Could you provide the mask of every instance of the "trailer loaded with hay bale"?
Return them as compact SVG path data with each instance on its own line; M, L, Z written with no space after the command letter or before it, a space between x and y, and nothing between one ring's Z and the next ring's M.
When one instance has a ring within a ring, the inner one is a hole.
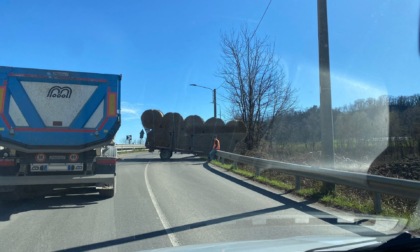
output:
M233 120L226 123L222 120L214 117L204 121L200 116L194 115L189 116L184 119L179 113L170 112L165 114L158 110L151 109L145 111L141 117L142 124L146 131L147 135L145 146L152 152L156 150L160 150L160 159L167 160L171 158L173 153L182 153L200 155L207 155L210 151L213 145L213 140L216 135L221 143L221 151L232 152L237 144L245 138L247 132L244 122Z

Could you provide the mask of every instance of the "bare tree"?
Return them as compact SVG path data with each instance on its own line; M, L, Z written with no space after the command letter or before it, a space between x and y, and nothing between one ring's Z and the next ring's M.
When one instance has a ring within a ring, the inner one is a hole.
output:
M295 103L294 92L291 86L291 83L287 81L283 68L280 64L274 53L274 46L269 43L267 37L261 39L257 37L244 25L239 32L233 32L229 34L222 34L221 39L223 65L219 73L224 81L224 86L228 94L228 98L232 109L232 115L243 120L247 127L248 133L245 139L248 151L259 146L261 140L265 137L271 139L271 129L282 113L292 109Z

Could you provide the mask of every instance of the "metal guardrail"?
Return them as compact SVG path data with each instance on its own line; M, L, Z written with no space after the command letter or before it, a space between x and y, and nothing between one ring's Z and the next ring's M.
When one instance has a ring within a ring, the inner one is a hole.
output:
M420 182L411 180L392 178L375 175L337 170L310 166L300 165L265 159L249 157L222 151L218 151L216 155L223 162L226 160L230 160L235 163L239 163L251 165L255 167L257 177L263 170L272 169L276 169L289 175L295 176L295 189L299 191L301 177L304 177L316 180L349 186L374 192L374 208L377 213L381 212L381 194L388 194L410 199L416 200L420 198Z
M130 150L144 148L146 147L142 144L116 144L115 147L118 150L116 151L126 150Z

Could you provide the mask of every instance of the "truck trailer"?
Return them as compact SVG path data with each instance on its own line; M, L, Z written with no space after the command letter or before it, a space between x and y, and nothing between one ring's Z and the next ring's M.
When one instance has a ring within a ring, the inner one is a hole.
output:
M147 133L147 137L145 145L150 151L159 150L161 160L169 160L174 152L206 156L212 148L214 137L217 136L221 144L221 150L229 152L233 152L238 143L242 142L246 135L247 130L245 124L241 121L233 120L226 123L219 118L211 118L205 121L199 115L190 115L184 119L179 113L171 112L164 114L160 111L155 109L150 109L143 112L141 118L142 124Z
M120 107L120 91L121 75L49 70L11 67L0 67L0 199L17 199L53 193L61 189L76 188L90 188L98 192L102 197L113 197L115 190L116 162L116 152L113 146L113 139L121 124Z

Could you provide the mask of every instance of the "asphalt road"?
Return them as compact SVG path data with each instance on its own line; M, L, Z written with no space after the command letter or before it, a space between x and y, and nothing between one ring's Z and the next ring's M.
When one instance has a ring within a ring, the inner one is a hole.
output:
M233 241L271 239L311 235L338 235L353 236L380 235L394 232L389 230L397 223L377 220L373 222L319 206L315 203L297 199L291 196L234 176L225 171L214 168L196 157L189 155L174 155L171 161L161 162L156 153L148 153L126 154L117 166L117 189L115 197L110 199L101 199L96 192L81 194L77 191L61 196L53 196L16 202L0 202L0 251L81 251L90 250L113 251L132 251L184 245Z

